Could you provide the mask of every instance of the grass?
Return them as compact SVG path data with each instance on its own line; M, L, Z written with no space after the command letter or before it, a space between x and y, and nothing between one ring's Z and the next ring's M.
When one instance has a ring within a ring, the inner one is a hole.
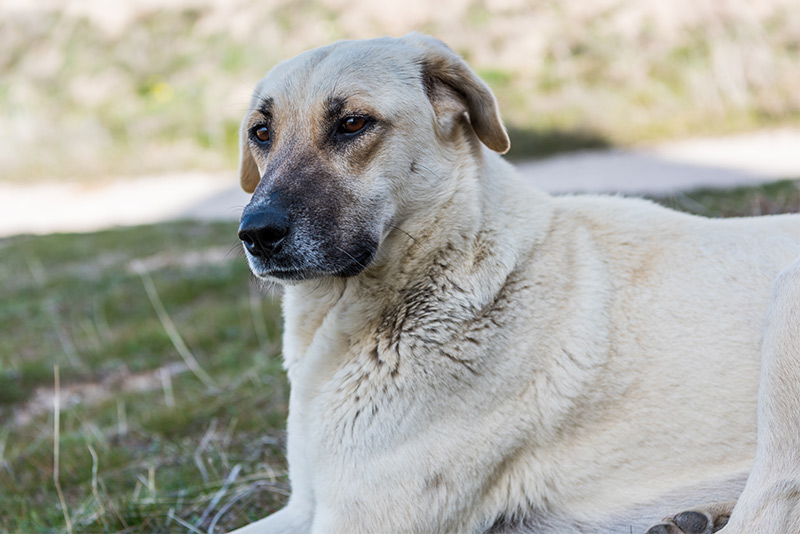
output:
M728 190L722 193L717 189L701 189L686 193L681 193L656 200L671 208L708 217L726 217L772 215L783 213L800 213L800 182L789 180L784 180L757 187L740 187Z
M0 312L0 459L0 531L12 533L65 532L96 533L220 532L250 522L282 506L289 492L283 450L288 391L279 356L279 297L256 289L237 250L234 223L200 223L188 221L83 234L59 234L39 237L19 236L0 240L0 284L4 289ZM698 191L656 200L673 208L715 217L800 211L799 182L783 181L761 187ZM60 412L53 408L57 365ZM64 509L59 503L58 486L63 490Z
M188 531L182 522L206 532L213 522L219 529L230 527L227 516L242 522L246 514L217 515L224 508L234 510L257 503L266 510L277 508L287 491L281 452L286 405L286 384L280 371L278 298L256 296L245 264L235 251L235 224L204 224L187 222L86 234L14 237L0 241L4 259L0 276L5 291L0 316L0 419L11 422L0 429L0 532L61 532L66 526L53 480L59 480L75 532L149 532ZM60 368L61 412L58 444L54 444L52 399L55 365ZM163 302L164 312L201 374L192 370L154 309L154 302ZM188 265L180 259L197 250L211 251L210 259ZM60 473L54 473L54 445L60 453ZM214 377L212 382L198 379L206 373ZM151 282L156 300L147 295Z
M511 160L523 160L532 156L543 157L554 155L560 153L580 150L597 149L606 149L612 146L609 140L598 134L577 129L571 130L562 130L555 128L538 129L531 127L526 129L512 126L507 129L512 146L506 156Z

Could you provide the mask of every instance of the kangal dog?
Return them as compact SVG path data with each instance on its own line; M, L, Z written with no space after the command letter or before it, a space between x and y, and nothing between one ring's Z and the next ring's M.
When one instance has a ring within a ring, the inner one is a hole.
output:
M341 42L310 51L275 67L257 86L241 129L241 185L252 197L242 216L239 234L255 277L284 285L284 356L291 387L288 427L288 460L292 492L287 507L237 532L252 534L300 534L655 533L798 534L800 528L800 281L800 215L714 220L677 213L643 200L603 196L552 197L526 185L498 154L510 147L493 94L457 55L435 39L414 34L398 39Z

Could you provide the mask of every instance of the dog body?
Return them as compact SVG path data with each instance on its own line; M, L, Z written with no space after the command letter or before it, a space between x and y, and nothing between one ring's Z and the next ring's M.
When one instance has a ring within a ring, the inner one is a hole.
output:
M791 495L798 488L798 436L791 435L800 381L764 392L763 384L796 371L798 317L781 322L800 301L800 267L790 265L800 252L800 216L729 220L710 220L673 212L646 201L598 196L552 197L529 187L493 150L504 151L508 143L491 93L452 52L430 38L412 37L339 43L307 53L274 69L259 85L242 129L242 185L254 193L239 230L255 275L284 284L284 360L291 384L288 449L292 495L286 508L242 530L248 533L330 533L641 532L664 515L740 496L756 456L757 401L761 382L757 468L745 491L746 510L735 514L724 533L788 532L800 525ZM773 328L772 366L761 365L762 330L768 308L781 326ZM783 269L781 298L769 289ZM774 515L769 525L758 519L766 510Z

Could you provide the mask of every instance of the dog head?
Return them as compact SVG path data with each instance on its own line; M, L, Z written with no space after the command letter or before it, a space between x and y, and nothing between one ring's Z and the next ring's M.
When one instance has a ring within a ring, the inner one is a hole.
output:
M441 175L452 174L452 167L464 164L463 158L480 158L481 142L494 151L505 152L510 144L491 91L456 54L439 41L415 34L398 39L384 38L366 41L345 41L307 52L274 67L257 85L240 132L240 178L243 189L253 195L242 216L239 232L252 271L257 277L287 282L331 276L344 277L357 275L371 265L386 234L442 193Z

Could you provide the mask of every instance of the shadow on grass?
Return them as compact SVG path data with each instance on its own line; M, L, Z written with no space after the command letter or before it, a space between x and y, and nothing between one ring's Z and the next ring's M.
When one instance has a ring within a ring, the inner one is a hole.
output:
M800 179L796 180L784 180L756 186L744 186L723 190L712 188L704 188L662 196L650 196L651 199L672 209L709 217L737 217L771 215L800 212Z
M511 141L511 147L507 155L508 160L516 160L546 157L561 153L589 149L609 149L614 145L606 138L595 132L583 130L547 129L521 128L509 125L508 130Z

